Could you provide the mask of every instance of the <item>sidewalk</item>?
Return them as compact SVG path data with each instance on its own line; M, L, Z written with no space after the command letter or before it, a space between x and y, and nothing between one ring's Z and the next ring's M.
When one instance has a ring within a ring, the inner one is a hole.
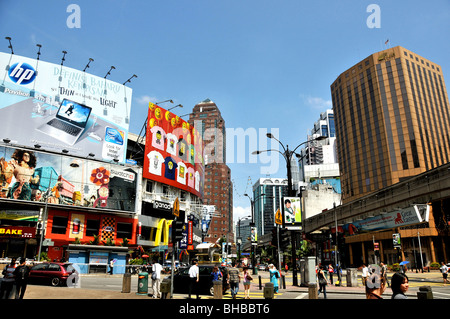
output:
M120 291L105 290L100 287L97 289L89 289L32 285L28 285L24 299L125 299L134 299L157 300L151 298L147 295L139 295L133 290L129 293L123 293ZM343 281L343 286L327 285L327 293L354 294L365 294L365 289L361 283L361 272L358 272L358 287L346 287L346 272L344 269L342 277ZM410 282L419 282L424 281L423 286L430 282L442 282L442 276L439 270L433 270L425 273L406 272ZM292 286L292 272L287 273L286 289L280 289L280 293L304 293L308 293L308 287ZM264 289L264 285L268 280L268 272L261 271L258 275L261 275L262 281L262 289ZM253 291L259 290L259 283L257 275L251 287ZM285 299L290 297L286 296L283 298L282 294L276 299ZM388 279L393 275L393 272L388 272ZM408 295L415 295L415 292L410 290ZM336 274L332 280L336 281ZM123 276L121 275L113 275L116 276Z

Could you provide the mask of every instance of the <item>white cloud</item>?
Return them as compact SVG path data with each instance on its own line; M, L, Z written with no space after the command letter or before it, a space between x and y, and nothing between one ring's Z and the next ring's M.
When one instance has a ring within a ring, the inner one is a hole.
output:
M307 105L315 109L322 110L329 109L327 108L332 108L332 101L330 100L326 100L320 97L315 97L303 94L300 94L300 96Z
M240 218L248 216L251 216L251 206L246 207L236 206L238 207L233 207L233 216L234 222L237 222L239 219Z
M153 101L158 101L157 98L146 95L142 95L144 96L136 97L135 98L135 99L138 104L146 105L150 102Z

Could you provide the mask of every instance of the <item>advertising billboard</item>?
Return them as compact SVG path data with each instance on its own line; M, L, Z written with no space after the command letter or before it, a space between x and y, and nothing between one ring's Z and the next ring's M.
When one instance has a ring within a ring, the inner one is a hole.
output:
M149 179L157 181L187 191L200 197L203 197L204 173L204 164L203 141L199 132L178 116L150 102L147 124L145 152L143 173L143 177Z
M125 162L128 134L132 90L124 85L71 68L61 65L0 52L0 117L2 125L0 133L0 138L9 140L14 144L32 147L39 145L44 149L60 152L65 149L71 154L78 156L85 157L90 153L93 158L105 161L117 160L121 162Z
M283 227L289 230L302 230L302 217L300 197L283 197Z
M26 149L5 147L0 147L0 199L9 200L19 200L64 205L89 207L113 210L134 212L138 172L131 168L126 168L122 166L90 160L69 157L69 156L32 151Z
M422 223L423 222L428 222L429 218L429 205L425 204L418 204L410 207L380 215L361 220L357 220L343 226L345 235L348 236L364 233L375 231L390 229L398 227Z

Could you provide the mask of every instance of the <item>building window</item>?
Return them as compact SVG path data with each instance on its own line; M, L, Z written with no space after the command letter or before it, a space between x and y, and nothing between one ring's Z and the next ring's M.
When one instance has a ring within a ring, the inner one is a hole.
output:
M132 224L130 223L122 223L118 222L117 225L117 238L124 238L131 239L132 237Z
M95 236L99 235L100 224L100 220L90 220L88 219L86 223L86 236Z
M149 193L153 192L153 182L152 182L148 180L146 182L146 192L150 192Z
M66 217L58 216L54 216L53 218L52 233L55 234L66 234L66 231L68 222L68 218Z

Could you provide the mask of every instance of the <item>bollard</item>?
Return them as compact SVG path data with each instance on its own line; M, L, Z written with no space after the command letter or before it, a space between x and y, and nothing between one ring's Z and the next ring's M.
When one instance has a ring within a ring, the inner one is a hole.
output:
M308 285L308 289L309 299L318 299L318 291L317 284L315 283L309 283Z
M148 273L144 272L138 274L138 292L135 294L142 295L147 295L148 293Z
M218 280L214 281L213 280L214 295L213 299L222 299L223 297L223 292L222 281Z
M264 287L264 298L267 299L273 299L274 297L274 284L270 282L268 283L266 283Z
M285 275L281 275L282 281L282 286L283 288L281 289L286 289Z
M259 280L259 290L262 290L262 280L261 275L258 276Z
M129 273L125 273L123 276L122 293L130 293L131 289L131 274Z
M161 299L169 299L171 298L170 294L171 288L171 281L166 278L166 279L163 280L160 285L161 297Z
M420 288L419 286L419 290L417 293L417 298L420 299L433 299L433 296L431 286L421 286Z

